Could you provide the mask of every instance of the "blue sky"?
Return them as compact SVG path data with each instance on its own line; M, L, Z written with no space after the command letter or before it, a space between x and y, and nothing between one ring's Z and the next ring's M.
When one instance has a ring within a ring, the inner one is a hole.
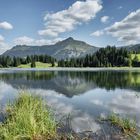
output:
M109 44L112 45L118 45L116 46L131 44L140 43L140 1L138 0L78 0L80 1L74 0L0 0L0 53L1 53L8 49L17 44L38 45L51 44L64 39L71 36L76 39L85 41L95 46L104 47Z

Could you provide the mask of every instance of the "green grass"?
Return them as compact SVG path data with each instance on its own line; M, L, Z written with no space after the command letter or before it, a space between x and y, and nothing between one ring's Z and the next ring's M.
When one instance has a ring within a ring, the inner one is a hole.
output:
M20 94L18 99L13 103L7 106L7 110L6 108L8 114L7 118L4 123L1 123L0 126L0 140L42 140L55 139L56 133L57 129L56 131L57 126L53 116L51 112L44 103L41 98L37 97L34 97L29 94L24 92Z
M131 138L136 140L140 140L140 133L138 129L137 128L136 121L134 118L132 121L132 119L120 117L118 114L112 113L111 114L104 118L103 116L103 118L101 117L98 118L98 121L102 122L103 121L108 121L112 124L111 125L119 127L122 131L125 137L126 135L126 138L131 139Z
M135 136L136 140L140 140L139 137L140 139L140 133L138 129L137 128L136 121L134 120L130 120L129 118L125 118L121 117L118 115L114 113L111 113L111 114L104 118L100 117L102 118L98 118L98 121L109 121L111 124L112 125L119 127L122 131L124 135L129 137L129 136L133 138L134 138Z
M124 133L129 133L127 134L131 133L135 133L136 131L136 122L134 120L132 121L128 118L122 118L117 115L118 114L113 113L112 114L108 116L108 120L112 123L111 124L118 126L122 129Z
M135 120L131 120L128 118L123 118L118 115L114 113L113 113L107 117L107 120L111 122L111 124L117 126L121 128L123 133L128 136L130 136L130 137L135 139L136 140L140 140L140 133L138 129L137 131L137 127L136 122Z
M48 63L36 62L36 68L45 68L52 67L52 64L50 63ZM31 63L27 64L23 64L18 66L18 68L31 68ZM57 63L55 63L55 68L57 65Z
M136 55L137 55L137 56L140 62L140 54L135 54L131 54L131 59L133 60L135 56Z

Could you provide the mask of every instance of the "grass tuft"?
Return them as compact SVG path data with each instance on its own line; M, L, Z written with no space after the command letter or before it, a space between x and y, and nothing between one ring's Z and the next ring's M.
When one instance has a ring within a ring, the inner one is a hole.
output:
M131 120L128 118L122 118L117 115L118 114L113 113L112 114L108 116L108 120L112 123L111 124L118 126L122 129L124 133L129 133L127 134L131 133L135 133L137 129L136 122L137 121Z
M55 139L56 135L56 121L55 121L51 111L47 107L43 102L41 98L30 95L29 93L24 92L20 94L18 99L13 103L9 105L8 105L6 110L8 115L7 116L7 120L6 118L5 122L0 124L0 140L44 140Z

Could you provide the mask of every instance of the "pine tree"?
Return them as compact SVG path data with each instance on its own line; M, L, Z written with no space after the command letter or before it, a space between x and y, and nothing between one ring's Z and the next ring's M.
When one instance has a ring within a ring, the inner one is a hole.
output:
M31 68L35 68L36 66L35 60L32 60L31 64Z

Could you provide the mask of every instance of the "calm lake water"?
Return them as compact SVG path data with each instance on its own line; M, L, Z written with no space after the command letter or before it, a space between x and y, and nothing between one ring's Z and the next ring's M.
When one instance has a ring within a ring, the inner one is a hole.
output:
M51 106L56 113L58 118L70 114L72 120L71 124L75 132L90 131L88 130L95 132L99 131L102 127L96 120L99 116L105 116L112 112L114 112L126 117L132 118L136 118L137 124L140 127L140 72L124 71L108 71L104 70L100 71L77 72L59 71L16 71L12 71L6 70L8 71L0 71L0 104L3 109L5 105L9 100L13 100L17 95L18 90L23 88L25 89L29 89L33 94L42 96L49 106Z

